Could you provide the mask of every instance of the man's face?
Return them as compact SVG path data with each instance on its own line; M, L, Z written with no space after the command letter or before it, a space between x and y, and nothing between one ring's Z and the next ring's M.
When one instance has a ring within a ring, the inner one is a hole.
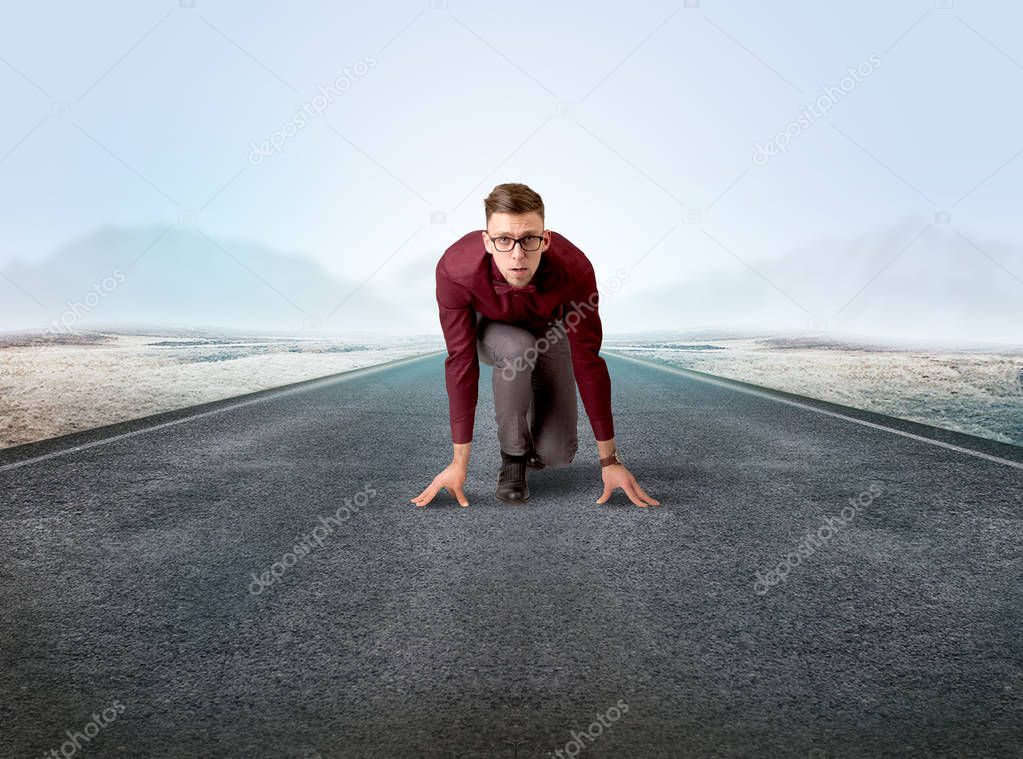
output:
M543 220L539 213L513 214L498 212L492 214L487 225L487 232L482 235L487 250L493 257L504 278L514 287L522 287L530 283L538 267L543 253L550 247L550 232L544 230ZM541 246L537 251L527 252L522 250L522 244L515 244L510 252L500 252L486 233L500 243L505 242L502 238L520 239L527 236L535 236L544 237Z

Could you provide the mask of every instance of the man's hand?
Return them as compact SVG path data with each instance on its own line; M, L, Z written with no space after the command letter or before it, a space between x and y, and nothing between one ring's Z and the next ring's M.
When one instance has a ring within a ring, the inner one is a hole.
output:
M649 496L642 488L628 469L623 464L613 464L601 468L604 485L604 489L602 494L595 503L600 504L605 503L611 495L615 488L621 487L636 506L645 508L651 505L660 505L659 501Z
M467 467L457 462L452 462L434 478L430 485L414 498L409 500L418 507L423 507L430 503L442 488L446 488L456 499L462 507L466 507L470 504L463 490L467 475Z

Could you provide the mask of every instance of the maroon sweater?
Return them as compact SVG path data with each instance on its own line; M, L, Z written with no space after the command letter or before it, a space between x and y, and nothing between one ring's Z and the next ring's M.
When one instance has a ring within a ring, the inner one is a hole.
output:
M448 352L445 362L445 376L453 444L472 441L478 393L479 361L477 350L477 312L490 319L530 328L540 337L560 319L569 339L574 377L596 440L608 440L614 436L610 380L605 361L599 354L602 338L602 327L598 312L599 298L593 267L583 252L557 232L550 231L551 242L529 284L522 288L511 287L484 246L481 229L466 234L443 253L436 267L436 291L440 320Z

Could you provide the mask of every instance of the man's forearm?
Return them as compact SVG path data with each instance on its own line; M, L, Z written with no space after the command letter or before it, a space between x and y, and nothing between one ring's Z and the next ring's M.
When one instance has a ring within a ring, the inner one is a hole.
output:
M453 446L453 458L452 463L457 464L467 469L470 457L472 441L460 444L454 443Z
M615 438L613 437L604 441L596 440L598 451L598 459L610 456L616 449L616 445Z

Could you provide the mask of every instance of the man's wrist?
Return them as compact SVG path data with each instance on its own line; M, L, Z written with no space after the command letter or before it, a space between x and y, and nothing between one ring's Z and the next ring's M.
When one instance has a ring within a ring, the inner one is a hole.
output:
M596 440L598 451L598 460L603 459L611 455L617 451L617 445L614 437L604 441Z
M602 468L615 465L619 465L624 466L624 463L621 459L617 450L606 457L600 459L600 464Z
M456 464L464 468L468 467L470 456L472 441L465 443L453 443L453 453L452 464Z

